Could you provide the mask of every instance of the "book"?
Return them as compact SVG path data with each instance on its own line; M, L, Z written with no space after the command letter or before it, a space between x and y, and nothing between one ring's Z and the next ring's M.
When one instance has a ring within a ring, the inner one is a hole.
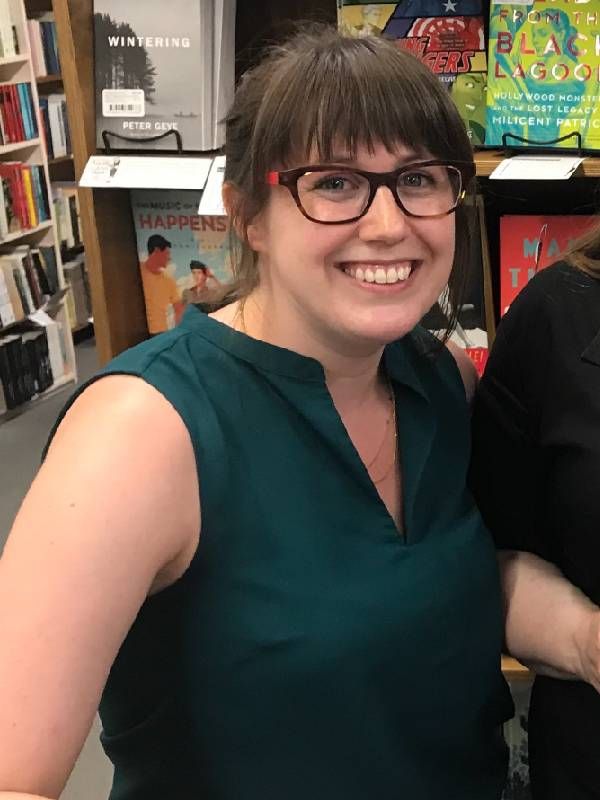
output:
M338 0L338 25L344 33L355 36L378 35L391 40L400 48L411 52L425 63L448 89L465 124L469 137L474 145L481 145L485 143L487 61L486 57L482 0L407 0L397 3L357 3L352 0Z
M517 295L538 271L559 260L574 241L598 223L598 217L589 215L505 215L500 218L500 315L504 314Z
M214 85L214 76L228 82L230 98L233 90L233 67L228 72L213 63L216 49L224 63L228 61L233 65L233 50L229 47L214 48L215 30L214 0L172 0L167 14L162 0L94 0L95 81L97 145L103 147L102 131L108 131L120 136L131 137L135 141L111 140L116 148L128 150L140 149L175 150L176 144L174 136L148 143L142 140L176 129L181 135L184 151L213 150L224 142L223 132L218 128L215 136L215 96L220 97L223 89ZM235 0L217 0L234 8ZM234 39L229 35L221 41L230 42ZM230 14L227 18L230 24L235 18Z
M48 70L44 53L41 31L40 21L37 19L28 19L27 23L28 27L31 49L32 66L36 77L40 77L48 75Z
M140 270L145 299L149 333L158 333L174 326L187 303L202 303L211 290L231 278L231 265L227 221L225 217L198 215L198 209L201 196L201 191L169 190L131 190L131 202L138 247Z
M2 57L11 57L19 54L19 48L14 45L19 43L17 43L14 26L13 12L11 8L10 0L0 0L0 40L2 53Z
M47 99L47 109L50 132L50 138L52 149L53 157L57 158L68 154L67 143L66 128L68 124L66 117L65 94L50 94Z
M12 299L8 286L4 272L0 270L0 329L15 322L17 318L15 314L15 309L13 308Z
M493 305L490 262L482 196L476 196L471 210L473 227L470 252L462 302L458 311L456 328L449 339L457 345L463 348L475 366L479 375L483 373L495 333L495 321ZM447 286L435 305L420 323L437 336L441 336L446 328L452 311L450 292Z
M598 45L598 22L600 11L600 0L590 0L584 4L564 4L559 7L551 0L536 0L535 6L505 2L493 2L490 7L487 106L487 145L501 145L503 134L516 135L539 145L576 132L581 135L583 149L600 149L600 49ZM551 146L563 148L577 148L579 142L574 137ZM508 144L526 148L528 143L508 138Z

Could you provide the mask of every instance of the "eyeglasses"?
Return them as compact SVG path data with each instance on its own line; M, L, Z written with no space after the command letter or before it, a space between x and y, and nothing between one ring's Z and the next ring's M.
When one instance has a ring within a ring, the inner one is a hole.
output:
M454 212L464 198L466 186L475 174L473 162L449 162L441 160L429 160L405 165L391 172L371 172L333 165L308 166L282 171L269 171L266 182L270 185L281 185L288 188L302 214L311 221L323 224L342 224L356 221L367 213L375 197L377 190L382 186L389 188L399 208L408 216L420 218L445 216Z

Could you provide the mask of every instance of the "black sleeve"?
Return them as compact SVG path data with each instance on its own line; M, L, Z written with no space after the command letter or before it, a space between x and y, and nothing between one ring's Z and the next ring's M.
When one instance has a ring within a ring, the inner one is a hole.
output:
M472 456L470 474L470 486L485 522L492 534L498 548L530 551L548 559L547 545L544 541L541 510L544 480L544 461L539 443L540 411L548 366L549 332L548 308L544 301L543 281L534 280L517 298L501 322L487 365L474 399L472 419Z

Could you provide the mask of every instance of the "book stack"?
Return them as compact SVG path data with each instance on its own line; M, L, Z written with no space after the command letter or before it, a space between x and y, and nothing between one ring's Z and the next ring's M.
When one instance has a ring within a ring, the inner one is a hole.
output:
M24 332L0 337L0 413L13 409L50 388L64 373L64 364L58 322L49 319L46 325ZM53 364L58 364L58 375L53 372Z
M53 247L31 248L25 245L16 248L11 252L0 256L0 329L22 320L44 305L59 289L56 268L56 259Z
M71 154L72 150L68 122L65 93L61 94L53 94L39 98L39 103L48 155L49 160Z
M36 112L34 107L31 84L25 83L10 83L0 84L0 130L1 144L9 144L36 139L39 135Z
M68 252L74 248L81 248L83 244L81 232L79 199L76 185L68 182L61 183L55 182L52 186L55 217L57 224L60 247L66 261L70 258Z
M0 242L10 234L35 228L51 218L44 169L42 165L29 165L16 162L0 162Z
M21 52L18 39L17 30L13 17L10 0L0 0L0 58L8 58L19 55Z
M168 137L152 142L142 141L174 130L180 133L184 151L199 151L216 149L224 143L223 119L233 99L235 34L235 0L173 0L169 5L169 27L165 31L165 8L163 0L94 0L95 78L98 146L103 146L102 132L107 131L133 140L116 142L120 149L176 149L175 137ZM187 80L173 80L175 75L188 76L195 87L191 92Z
M53 14L47 13L35 19L29 19L28 24L31 47L31 55L34 74L38 77L60 74L60 65L58 53L56 26Z

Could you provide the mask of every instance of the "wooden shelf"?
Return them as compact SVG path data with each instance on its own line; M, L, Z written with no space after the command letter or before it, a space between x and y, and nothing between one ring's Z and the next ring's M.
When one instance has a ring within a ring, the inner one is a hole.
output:
M0 67L7 65L15 65L22 64L26 63L29 59L28 55L19 54L19 55L12 56L0 58Z
M52 228L53 224L51 220L47 220L34 228L18 231L7 236L0 240L0 246L13 243L27 237Z
M474 158L476 166L476 174L480 177L488 177L506 156L502 151L487 150L475 151ZM600 177L600 157L586 157L573 175L573 177ZM564 152L563 155L573 155L573 153Z
M36 80L39 86L40 85L51 83L57 83L62 82L62 75L58 74L50 74L52 75L41 76L37 76Z
M529 669L528 669L515 659L509 656L503 655L501 661L502 667L502 671L506 680L510 681L521 680L528 680L532 678L532 674Z
M40 139L36 138L19 142L0 145L0 156L13 153L24 149L38 147L41 143Z

